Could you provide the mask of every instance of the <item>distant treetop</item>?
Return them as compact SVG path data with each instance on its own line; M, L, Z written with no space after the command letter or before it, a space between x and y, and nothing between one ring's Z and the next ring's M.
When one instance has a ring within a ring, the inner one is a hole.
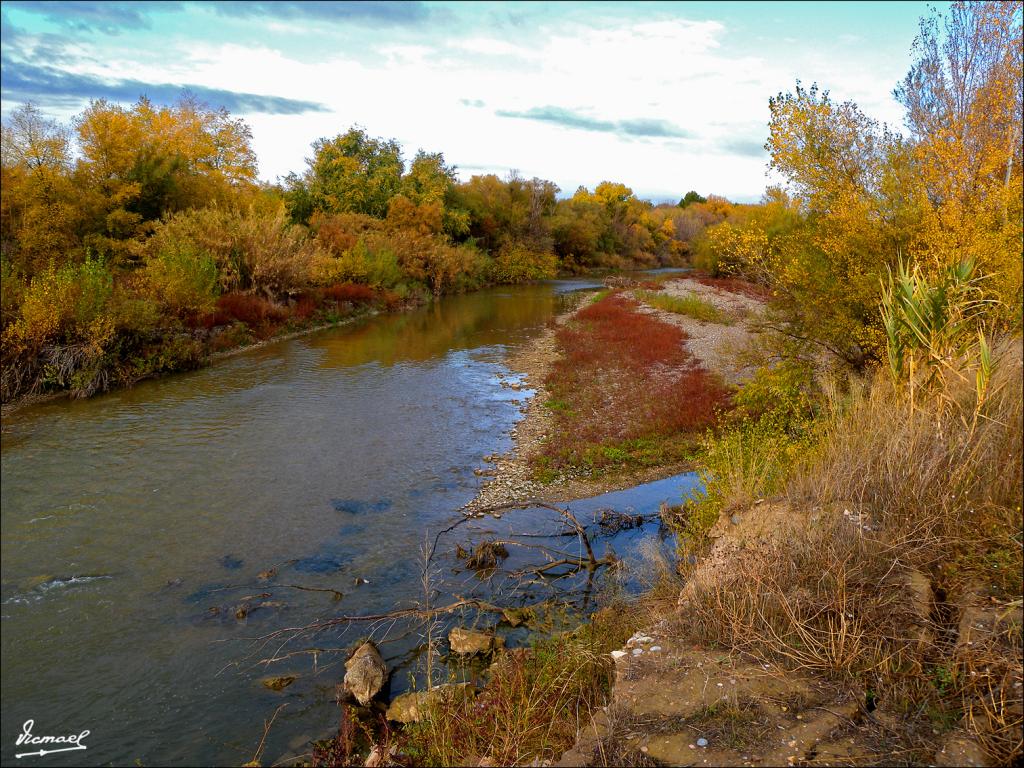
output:
M678 204L678 207L685 208L694 203L703 203L708 200L695 191L691 190L685 194Z

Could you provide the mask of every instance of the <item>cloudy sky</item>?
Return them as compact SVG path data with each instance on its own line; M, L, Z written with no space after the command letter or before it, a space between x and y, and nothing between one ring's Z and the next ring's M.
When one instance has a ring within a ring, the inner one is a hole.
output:
M628 184L643 198L676 199L690 188L743 201L758 199L768 180L764 150L769 96L792 88L797 79L827 87L837 99L851 99L876 118L900 126L901 112L890 92L909 66L909 50L926 3L528 3L254 2L5 2L2 6L2 103L3 114L29 100L54 117L69 119L96 97L132 103L143 93L158 102L173 101L185 86L210 104L225 106L251 124L262 178L270 180L303 167L311 141L361 125L374 135L398 138L410 158L417 148L443 152L464 179L476 173L506 173L511 169L556 181L565 194L608 178Z

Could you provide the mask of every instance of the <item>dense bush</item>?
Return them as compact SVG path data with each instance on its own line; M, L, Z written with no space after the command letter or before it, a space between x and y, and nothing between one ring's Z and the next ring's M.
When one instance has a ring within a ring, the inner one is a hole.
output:
M195 315L210 311L214 306L218 291L218 270L216 261L208 252L200 250L200 246L184 240L174 240L160 245L147 260L144 273L147 287L153 300L163 306L170 314L178 316Z
M502 247L494 260L492 273L497 282L510 283L516 283L542 279L553 278L557 271L557 260L554 253L534 252L519 244L513 244Z
M218 208L204 208L179 213L157 225L153 235L145 245L145 252L149 258L168 252L190 250L201 260L212 259L217 271L217 283L221 292L241 290L259 292L269 297L303 288L310 283L313 266L319 255L319 249L300 228L288 223L282 209L271 214L254 211L241 212Z

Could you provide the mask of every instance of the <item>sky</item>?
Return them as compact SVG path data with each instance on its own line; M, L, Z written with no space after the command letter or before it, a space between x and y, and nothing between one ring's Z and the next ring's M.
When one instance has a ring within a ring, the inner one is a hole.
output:
M125 2L46 2L3 0L0 60L3 115L29 100L51 117L68 121L96 98L130 104L144 94L156 103L173 103L184 87L212 106L224 106L251 125L261 178L270 181L304 168L312 141L361 126L371 135L398 139L408 161L418 149L442 152L463 179L483 173L534 175L554 181L565 195L608 179L625 183L639 196L656 201L675 200L691 189L750 203L772 182L765 150L770 96L816 82L838 101L853 100L871 117L902 128L902 111L891 92L907 70L919 18L929 12L925 2L438 3L430 2Z

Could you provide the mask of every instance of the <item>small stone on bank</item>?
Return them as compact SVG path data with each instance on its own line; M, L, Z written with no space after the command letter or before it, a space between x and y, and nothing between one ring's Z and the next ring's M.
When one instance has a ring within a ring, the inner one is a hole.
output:
M708 743L707 739L703 738L699 738L695 741L697 746L702 748L707 747Z

